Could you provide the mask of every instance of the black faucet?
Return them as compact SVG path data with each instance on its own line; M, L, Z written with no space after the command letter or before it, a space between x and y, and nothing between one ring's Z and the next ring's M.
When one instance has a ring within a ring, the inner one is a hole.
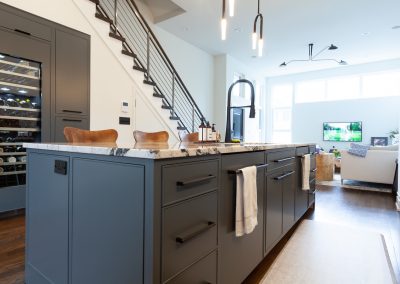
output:
M225 136L225 142L228 143L232 142L231 133L231 109L236 108L250 108L250 113L249 118L255 118L255 93L253 84L249 80L245 79L239 79L231 85L228 91L227 113L226 131ZM251 91L251 105L247 106L236 106L232 107L231 104L231 95L233 87L239 83L246 83L250 85Z

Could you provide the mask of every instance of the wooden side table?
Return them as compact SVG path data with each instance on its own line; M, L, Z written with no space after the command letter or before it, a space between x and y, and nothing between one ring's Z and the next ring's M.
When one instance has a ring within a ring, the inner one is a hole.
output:
M331 181L335 178L334 177L335 157L333 153L324 153L320 154L316 154L316 163L317 167L316 178L319 181Z

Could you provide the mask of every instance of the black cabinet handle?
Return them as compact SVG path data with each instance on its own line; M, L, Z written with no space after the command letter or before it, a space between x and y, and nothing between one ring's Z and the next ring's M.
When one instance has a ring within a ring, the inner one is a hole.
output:
M257 170L261 169L266 168L270 165L268 164L258 164L260 165L256 165ZM228 170L228 174L240 174L243 172L240 170Z
M82 120L78 119L62 119L63 121L70 122L82 122Z
M16 32L30 36L31 36L31 33L18 29L14 29L15 33Z
M75 113L80 114L83 112L81 111L67 110L62 110L62 112L71 113Z
M313 173L317 171L317 168L314 169L309 172L312 172Z
M314 178L308 182L310 183L310 184L315 182L316 179Z
M276 180L281 180L293 174L295 171L290 171L292 172L289 172L280 176L276 177L273 178Z
M182 236L177 236L176 238L176 242L182 244L198 236L207 231L217 225L215 224L217 223L210 221L208 221L205 225L198 228L200 226L196 226L196 228L194 231L190 232L187 233Z
M176 182L177 186L187 186L203 182L216 178L216 176L212 175L207 175L209 176L197 178L189 180L183 181L178 181Z
M280 163L286 161L292 160L296 158L294 157L291 157L282 159L274 160L275 163Z
M311 194L315 194L316 192L316 190L313 191L308 193Z

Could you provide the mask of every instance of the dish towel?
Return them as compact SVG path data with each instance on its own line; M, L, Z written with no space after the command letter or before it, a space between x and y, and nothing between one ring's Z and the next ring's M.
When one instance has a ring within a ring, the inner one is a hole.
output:
M245 234L250 234L254 229L258 223L257 220L257 214L258 210L257 205L257 170L256 166L252 166L241 169L242 174L237 174L236 193L236 198L235 231L236 237L242 236Z
M310 154L307 154L303 156L301 161L302 163L302 189L305 190L310 190L309 177L310 179Z

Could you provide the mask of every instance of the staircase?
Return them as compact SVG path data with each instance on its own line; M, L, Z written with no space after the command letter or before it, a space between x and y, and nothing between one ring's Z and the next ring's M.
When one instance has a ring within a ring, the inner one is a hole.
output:
M94 3L96 8L93 16L109 25L109 31L108 36L114 40L120 42L121 48L121 54L130 60L133 71L140 72L144 75L143 84L151 86L154 99L161 100L161 109L169 111L169 121L177 123L177 130L188 132L186 133L196 132L199 125L205 118L171 62L133 0L86 0Z

